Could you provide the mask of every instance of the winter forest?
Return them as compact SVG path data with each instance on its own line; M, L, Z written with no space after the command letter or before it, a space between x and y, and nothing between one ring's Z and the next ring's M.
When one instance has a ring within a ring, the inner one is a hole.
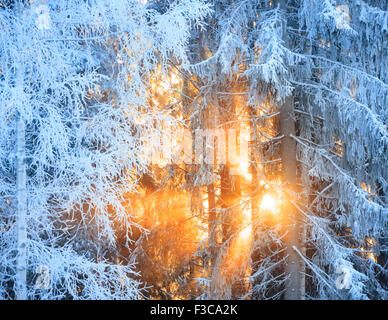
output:
M0 0L0 300L82 300L86 299L167 300L322 300L388 300L388 0Z

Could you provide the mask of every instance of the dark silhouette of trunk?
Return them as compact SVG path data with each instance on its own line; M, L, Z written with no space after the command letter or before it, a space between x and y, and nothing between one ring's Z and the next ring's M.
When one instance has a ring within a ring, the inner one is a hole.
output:
M251 269L251 277L257 273L259 261L261 260L261 254L260 249L255 245L258 241L259 229L259 210L258 206L259 186L257 159L255 155L257 146L257 135L256 128L254 120L254 116L257 112L253 106L248 106L248 116L250 120L250 153L249 158L251 163L250 168L250 172L252 176L250 191L251 193L251 212L252 234L252 243L253 245L251 255L252 264ZM255 290L254 290L252 295L252 299L256 300L260 298ZM254 288L257 283L258 279L256 278L252 278L252 287Z
M298 216L295 208L289 200L283 203L283 210L288 233L285 238L286 252L288 256L286 268L286 273L289 278L286 282L285 295L285 300L297 300L301 299L301 290L302 278L301 273L302 265L300 257L296 250L300 250L300 224L298 220ZM280 110L280 134L284 137L281 146L282 170L283 181L288 192L288 196L291 197L296 193L296 141L290 136L295 134L295 129L294 116L293 101L292 97L287 97Z
M302 297L302 262L300 257L296 250L300 251L300 233L301 229L297 211L290 201L284 201L282 208L286 227L288 232L285 238L285 242L287 258L286 263L285 270L287 278L285 285L285 290L284 299L289 300L300 300ZM296 141L291 137L295 135L295 124L294 103L293 96L287 96L280 106L280 135L283 137L280 149L282 162L282 176L289 198L296 194L297 182ZM287 31L287 18L283 24L283 38L285 46L289 46L289 41ZM287 0L279 0L280 7L286 15L287 13Z
M241 198L241 183L236 164L231 161L232 157L235 157L239 158L238 149L238 130L232 145L231 146L230 141L228 129L233 129L228 125L225 126L226 148L226 164L222 166L221 173L221 206L223 210L222 215L222 242L225 247L228 247L236 240L241 222L241 208L240 204ZM244 284L239 277L238 273L236 273L237 279L234 279L232 285L232 299L238 299L244 294ZM235 111L234 106L231 106L232 111ZM231 112L234 116L235 112Z
M206 188L208 199L208 245L209 249L208 256L208 266L210 266L210 273L214 272L213 271L217 253L216 232L216 196L214 183L211 183L206 186ZM214 136L210 135L203 138L206 140L206 146L204 147L205 157L205 164L208 173L213 174L214 172L214 161L215 157L214 148L215 145L214 140ZM214 106L210 105L206 105L204 124L205 129L214 131L215 127L215 116L214 109L210 109ZM201 31L199 35L199 52L201 61L207 60L207 40L205 31ZM209 154L209 149L207 148L212 148L213 155L213 159L209 159L207 157ZM213 163L208 163L212 161Z

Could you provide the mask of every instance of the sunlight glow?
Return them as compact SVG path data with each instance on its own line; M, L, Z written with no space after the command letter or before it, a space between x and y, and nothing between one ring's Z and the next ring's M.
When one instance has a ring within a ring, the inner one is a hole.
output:
M240 171L243 176L249 181L252 181L252 175L249 171L248 163L246 162L242 162L242 164L240 166Z
M260 204L260 208L264 210L272 211L275 214L278 208L278 204L276 200L272 195L267 193L263 197Z
M240 241L242 241L246 243L251 239L252 231L252 226L251 224L247 226L247 227L240 231L239 235L240 239Z

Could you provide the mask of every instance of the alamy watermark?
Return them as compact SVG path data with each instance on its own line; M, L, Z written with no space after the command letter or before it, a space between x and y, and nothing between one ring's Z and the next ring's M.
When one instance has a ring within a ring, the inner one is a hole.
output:
M245 129L232 129L224 129L206 130L198 129L192 132L186 128L179 136L171 130L166 130L153 135L152 148L148 149L146 159L153 164L167 163L182 164L202 164L215 165L230 164L231 168L239 166L242 157L248 157L249 149L249 130Z

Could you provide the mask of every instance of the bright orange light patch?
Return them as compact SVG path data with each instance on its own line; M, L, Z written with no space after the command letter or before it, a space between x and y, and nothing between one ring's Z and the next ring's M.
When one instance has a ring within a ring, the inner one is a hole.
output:
M262 198L262 199L259 206L263 211L271 212L272 214L276 214L280 212L280 202L275 196L270 193L266 193Z
M264 210L276 210L277 206L275 205L277 204L276 201L273 196L269 194L265 194L262 199L262 200L260 204L260 208Z
M252 231L252 226L250 225L240 231L239 236L239 240L246 243L251 239Z

